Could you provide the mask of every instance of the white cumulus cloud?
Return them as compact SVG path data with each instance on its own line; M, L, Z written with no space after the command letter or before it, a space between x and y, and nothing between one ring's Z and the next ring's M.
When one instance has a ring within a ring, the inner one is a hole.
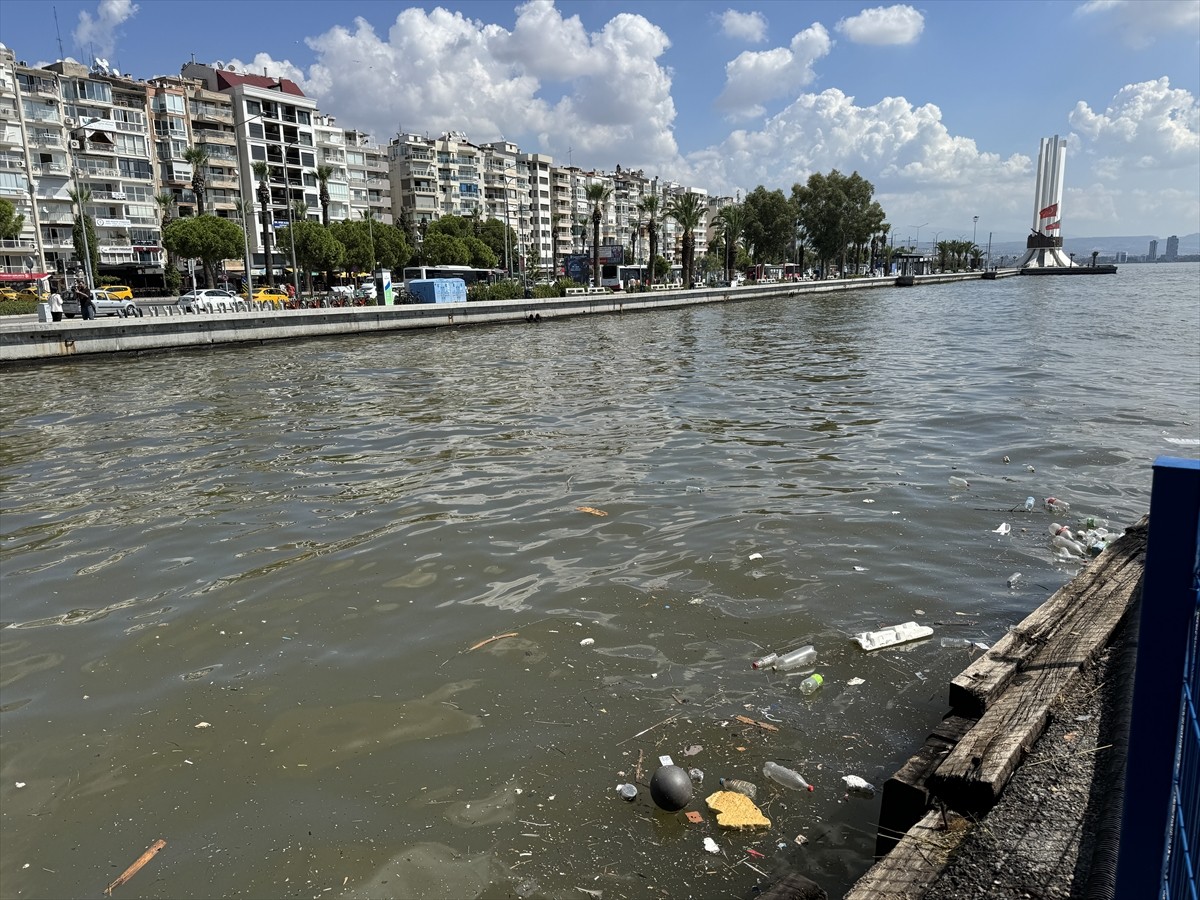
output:
M404 8L385 33L379 33L364 19L356 18L351 26L337 26L306 41L318 59L306 72L261 53L245 67L250 71L292 78L327 111L336 111L340 124L370 132L383 144L399 131L437 135L446 131L463 131L476 143L502 139L582 165L656 168L678 157L673 131L676 112L671 93L671 73L659 60L671 45L664 31L640 15L617 13L597 31L589 33L578 16L564 17L550 0L531 0L518 7L512 31L443 9Z
M116 45L117 28L138 12L139 7L130 0L101 0L94 16L86 11L80 11L77 25L73 33L74 42L81 50L85 58L92 55L99 57L107 57L112 55Z
M851 41L855 43L875 45L903 45L915 42L924 29L924 15L909 5L895 5L888 7L877 7L864 10L857 15L841 19L835 27Z
M726 9L719 17L722 32L726 37L751 43L762 43L766 38L767 20L762 13L755 11L745 13L730 9Z
M830 52L833 42L825 28L818 22L794 36L789 46L763 51L746 51L726 64L726 84L715 105L734 120L754 118L765 114L765 101L782 96L786 96L812 82L815 77L813 64Z
M1181 33L1195 35L1200 21L1200 4L1193 0L1155 0L1151 2L1124 0L1088 0L1076 8L1075 16L1083 20L1092 20L1112 30L1129 46L1140 49L1149 46L1159 37Z
M1200 156L1200 108L1195 97L1188 90L1171 88L1168 77L1124 86L1102 112L1094 112L1083 100L1079 101L1069 115L1069 122L1085 145L1085 152L1107 161L1106 168L1113 174L1124 168L1159 170L1196 166Z

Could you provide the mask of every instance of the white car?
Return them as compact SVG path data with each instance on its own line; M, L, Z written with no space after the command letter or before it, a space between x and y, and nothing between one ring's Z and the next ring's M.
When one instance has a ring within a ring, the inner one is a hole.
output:
M217 303L223 303L230 304L238 302L240 298L232 292L220 289L197 289L182 295L178 298L177 305L185 312L210 312L215 310Z
M144 314L132 299L119 299L111 296L107 291L94 288L91 292L97 315L140 316ZM77 315L81 315L80 305L78 300L73 293L67 293L63 298L63 313L68 318L72 318Z

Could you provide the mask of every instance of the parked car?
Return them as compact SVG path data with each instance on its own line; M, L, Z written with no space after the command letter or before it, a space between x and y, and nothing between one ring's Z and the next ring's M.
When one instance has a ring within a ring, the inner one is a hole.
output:
M7 287L0 287L0 301L15 301L21 298L16 291Z
M212 312L217 302L233 303L243 299L229 291L218 289L197 289L182 295L178 298L177 305L185 312Z
M115 299L133 300L133 294L132 290L129 286L121 285L110 285L102 289Z
M114 298L107 291L94 288L91 292L97 315L142 316L142 312L132 300ZM63 313L69 319L81 314L79 302L72 292L67 292L63 297Z
M260 302L269 302L277 306L281 306L286 303L289 299L288 295L282 291L268 287L254 288L253 300ZM244 291L240 296L245 299Z

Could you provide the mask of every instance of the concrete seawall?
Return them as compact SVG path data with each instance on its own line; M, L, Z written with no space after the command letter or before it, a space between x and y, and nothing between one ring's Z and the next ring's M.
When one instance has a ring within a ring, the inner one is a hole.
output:
M192 315L146 315L139 318L73 319L55 323L22 322L0 326L0 364L32 362L100 354L149 352L230 344L454 326L524 322L579 315L631 312L706 304L895 287L897 279L889 277L757 285L731 288L580 295L553 299L286 310L259 310ZM978 272L918 277L917 284L981 279Z

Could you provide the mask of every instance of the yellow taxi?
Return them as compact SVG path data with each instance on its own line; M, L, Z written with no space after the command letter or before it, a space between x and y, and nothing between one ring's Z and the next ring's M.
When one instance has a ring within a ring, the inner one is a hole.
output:
M287 303L289 299L288 295L282 291L268 287L254 288L253 299L254 301L271 303L276 306L281 306ZM245 297L244 289L240 296Z
M0 301L15 301L20 299L18 293L11 288L7 287L0 287Z
M105 288L112 299L129 300L133 300L133 291L129 286L121 285L111 285Z

